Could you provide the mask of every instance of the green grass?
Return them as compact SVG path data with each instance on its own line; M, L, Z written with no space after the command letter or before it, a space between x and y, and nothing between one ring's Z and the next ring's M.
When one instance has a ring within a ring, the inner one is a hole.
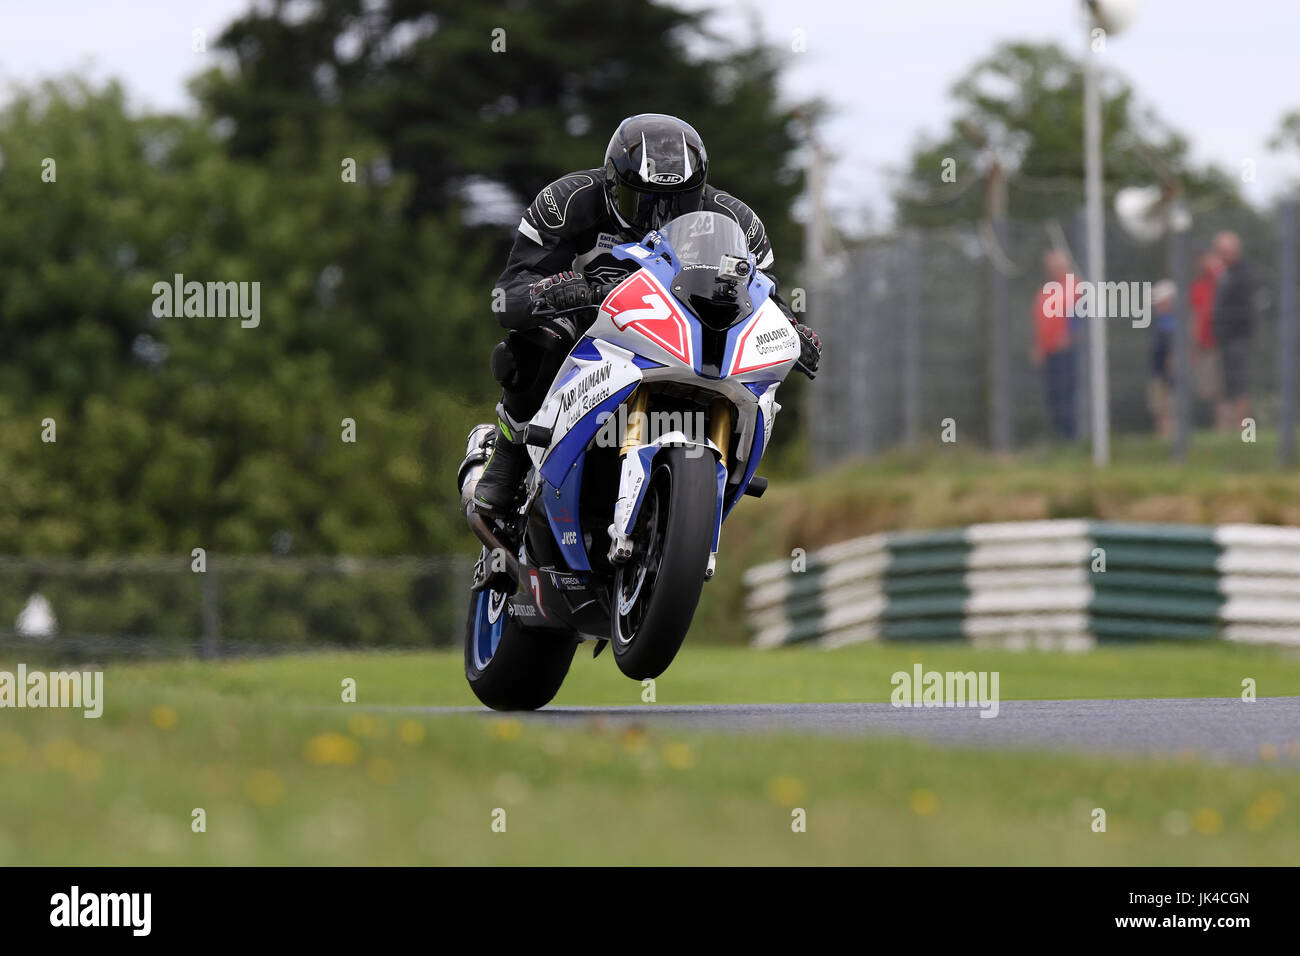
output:
M565 728L514 718L371 711L365 705L470 703L457 656L448 654L297 656L250 662L110 666L105 673L106 713L97 721L66 711L0 711L0 864L763 863L920 864L1285 864L1300 858L1300 773L1270 764L1225 767L1185 754L1155 761L1060 754L949 749L890 739L692 733L655 724L626 728L597 720ZM1242 678L1255 677L1261 696L1300 694L1300 659L1274 650L1208 646L1106 648L1084 655L982 651L960 646L855 647L827 653L805 649L768 653L691 646L656 686L657 703L884 700L889 674L918 660L928 669L999 670L1003 698L1238 695ZM581 654L557 704L640 704L641 686L619 676L607 654L594 661ZM340 703L341 681L357 680L358 705ZM1108 812L1107 833L1093 833L1090 813L1099 806ZM807 811L807 833L791 832L792 807ZM207 832L191 832L191 810L206 810ZM506 833L490 829L495 808L506 812ZM1298 741L1275 741L1278 752L1290 753Z
M1111 646L1080 654L979 649L961 644L877 644L853 646L830 652L796 647L760 652L693 644L694 631L672 668L655 683L657 704L792 702L887 701L891 690L890 675L920 662L930 671L998 670L1002 699L1067 699L1143 697L1227 697L1240 695L1242 678L1255 678L1259 696L1300 696L1300 653L1223 643ZM105 679L132 692L161 687L279 705L332 705L339 701L341 680L355 679L359 703L374 705L478 705L464 679L459 652L435 653L318 654L212 664L196 661L113 668ZM589 644L580 649L554 705L640 705L643 686L620 675L608 651L593 661Z

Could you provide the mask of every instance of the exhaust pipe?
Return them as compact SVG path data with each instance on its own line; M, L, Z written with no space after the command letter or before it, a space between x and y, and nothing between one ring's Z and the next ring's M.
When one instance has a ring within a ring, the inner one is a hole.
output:
M491 424L479 424L468 434L466 455L458 470L458 483L460 488L461 506L471 530L489 551L489 560L504 563L507 575L518 584L521 573L518 559L509 547L498 537L489 521L474 508L473 501L476 487L490 457L495 439L495 426Z
M488 548L490 561L500 560L505 566L506 572L516 584L520 584L521 571L518 559L496 534L486 519L471 507L466 510L467 520L470 528L478 539Z
M461 496L462 512L469 508L473 499L478 481L482 474L490 457L494 442L495 426L490 424L479 424L472 429L468 435L466 455L458 469L458 484Z

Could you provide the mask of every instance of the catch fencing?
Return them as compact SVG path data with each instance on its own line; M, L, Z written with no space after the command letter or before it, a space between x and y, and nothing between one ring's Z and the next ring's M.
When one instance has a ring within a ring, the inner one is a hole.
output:
M233 556L206 554L198 565L194 556L130 556L99 559L0 557L0 654L37 653L79 658L255 655L332 648L419 647L446 646L458 642L463 632L472 559L460 556L393 558Z
M745 574L747 614L756 648L807 642L826 647L873 640L963 640L1002 646L1085 650L1100 641L1207 639L1300 646L1300 528L1252 525L1195 526L1058 520L973 525L962 529L879 534L838 543L795 559L750 568Z
M913 227L876 237L826 257L822 279L809 279L808 321L821 335L826 347L817 380L807 391L811 456L815 467L949 440L1006 453L1048 441L1087 441L1091 430L1088 320L1077 322L1070 380L1055 374L1074 425L1067 436L1053 426L1044 369L1034 365L1031 308L1044 283L1042 254L1053 247L1069 254L1077 280L1087 280L1083 219L1062 198L1060 218L1016 219L932 228ZM1249 391L1259 427L1281 429L1280 455L1289 463L1298 401L1300 269L1296 202L1286 202L1272 214L1255 217L1209 210L1199 214L1191 231L1151 245L1138 243L1109 216L1107 227L1107 281L1126 284L1178 280L1178 316L1189 315L1187 297L1197 258L1220 229L1238 230L1254 281L1256 322L1249 352ZM1155 323L1142 328L1133 318L1107 318L1110 425L1117 435L1152 433L1156 424L1149 400ZM1189 431L1214 427L1215 402L1197 391L1189 363L1175 370L1175 391Z

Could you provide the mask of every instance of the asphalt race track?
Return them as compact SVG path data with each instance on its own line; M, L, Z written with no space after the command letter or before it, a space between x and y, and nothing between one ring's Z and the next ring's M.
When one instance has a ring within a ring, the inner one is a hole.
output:
M1277 697L1245 702L1238 698L1019 701L1001 701L996 718L982 718L978 707L896 707L888 703L709 705L657 705L556 708L511 715L530 722L579 725L594 722L676 726L697 731L747 732L783 732L855 735L902 735L953 745L1137 754L1183 754L1192 751L1203 757L1235 761L1269 759L1300 766L1300 697ZM382 708L425 713L478 713L488 716L502 716L487 710L473 707Z

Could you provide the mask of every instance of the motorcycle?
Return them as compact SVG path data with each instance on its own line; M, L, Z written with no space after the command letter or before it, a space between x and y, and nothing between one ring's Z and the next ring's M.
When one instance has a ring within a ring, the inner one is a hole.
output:
M532 461L517 511L504 521L477 513L472 504L475 486L491 453L494 426L481 423L469 433L467 453L458 473L462 507L483 548L473 571L464 647L466 677L478 700L494 710L532 710L547 704L559 690L580 642L595 641L594 655L610 644L619 670L632 679L654 678L665 672L686 638L703 586L715 573L721 524L743 496L761 497L768 483L755 472L771 439L778 386L799 363L800 343L794 327L772 298L774 283L759 270L738 223L720 213L696 212L681 216L637 243L618 244L611 254L638 267L607 291L591 324L563 361L544 402L521 436Z

